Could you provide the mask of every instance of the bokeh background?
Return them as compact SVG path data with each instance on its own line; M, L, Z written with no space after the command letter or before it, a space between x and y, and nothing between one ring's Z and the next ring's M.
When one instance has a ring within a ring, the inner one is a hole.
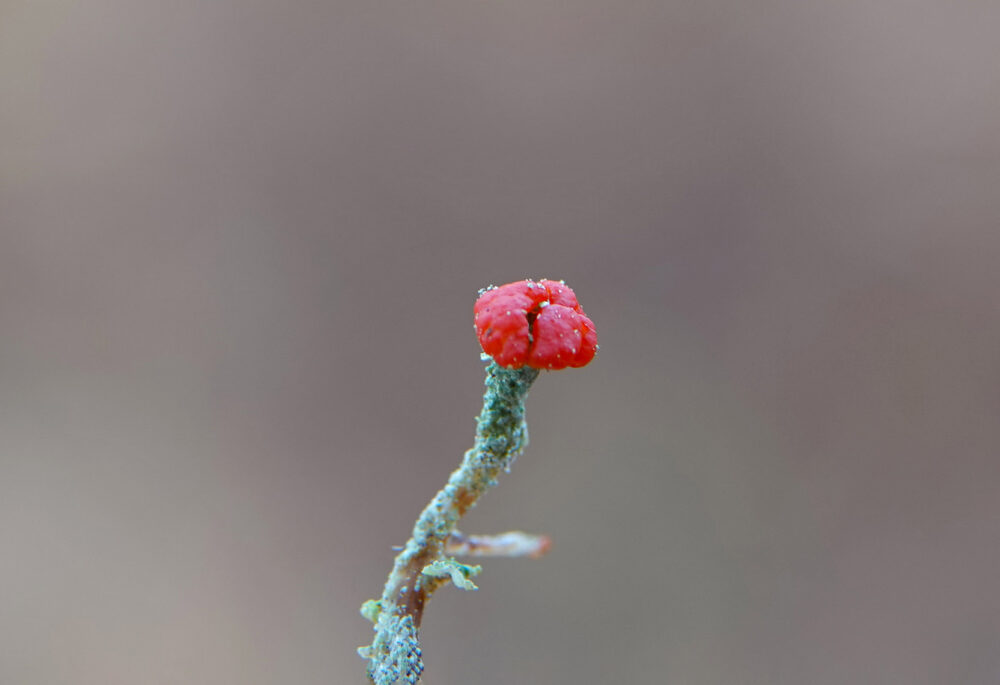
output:
M488 560L476 594L443 588L429 607L423 634L428 685L609 682L687 684L998 683L1000 673L1000 3L973 0L533 1L486 2L6 0L0 11L0 682L10 685L364 683L356 648L372 635L357 607L380 592L396 544L470 444L483 385L470 308L479 287L529 277L566 278L599 328L602 354L588 369L543 375L529 397L530 449L462 525L466 532L547 531L556 543L545 560Z

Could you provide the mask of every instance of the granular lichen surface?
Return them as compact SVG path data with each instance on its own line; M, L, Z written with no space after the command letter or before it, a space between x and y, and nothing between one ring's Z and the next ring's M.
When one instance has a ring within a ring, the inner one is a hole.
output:
M367 602L361 612L374 623L375 637L372 644L358 651L369 660L368 673L375 685L391 685L400 681L413 685L419 681L424 666L417 636L426 601L439 586L453 578L459 587L475 588L470 579L479 569L461 564L446 554L446 545L460 518L497 479L501 471L507 470L527 444L528 437L524 414L524 400L539 371L530 367L510 369L491 362L487 368L483 409L478 418L474 448L466 452L462 464L419 516L410 538L396 559L380 600Z

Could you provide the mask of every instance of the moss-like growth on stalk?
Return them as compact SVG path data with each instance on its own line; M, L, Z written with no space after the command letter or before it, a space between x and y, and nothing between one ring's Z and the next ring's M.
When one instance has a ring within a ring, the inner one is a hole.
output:
M539 371L533 368L508 369L491 362L487 368L483 409L478 418L475 445L465 454L462 465L452 473L447 483L421 513L403 550L398 554L380 600L368 600L362 608L362 614L375 622L375 639L370 646L359 649L360 654L369 659L368 675L376 685L391 685L401 679L411 685L418 682L424 668L418 640L418 631L427 599L440 585L457 576L461 581L459 585L468 589L475 587L469 579L479 569L460 564L445 554L446 545L461 517L487 489L496 484L499 473L508 469L527 444L528 434L524 416L524 400Z

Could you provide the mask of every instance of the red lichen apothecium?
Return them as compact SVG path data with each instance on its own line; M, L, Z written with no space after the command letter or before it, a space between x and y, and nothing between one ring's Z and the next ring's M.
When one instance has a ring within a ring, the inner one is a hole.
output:
M561 281L543 280L522 280L482 291L474 307L474 325L482 349L500 365L509 368L528 366L541 369L562 369L568 367L581 367L592 361L597 349L597 337L594 325L581 308L573 291Z

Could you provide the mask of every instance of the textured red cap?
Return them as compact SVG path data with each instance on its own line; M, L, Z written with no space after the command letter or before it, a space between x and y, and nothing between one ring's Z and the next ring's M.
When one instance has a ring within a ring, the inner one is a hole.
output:
M592 360L597 350L596 329L579 304L573 290L560 281L543 280L537 281L523 280L482 291L474 307L474 323L477 335L483 350L502 366L513 368L528 366L541 369L558 369L584 366Z

